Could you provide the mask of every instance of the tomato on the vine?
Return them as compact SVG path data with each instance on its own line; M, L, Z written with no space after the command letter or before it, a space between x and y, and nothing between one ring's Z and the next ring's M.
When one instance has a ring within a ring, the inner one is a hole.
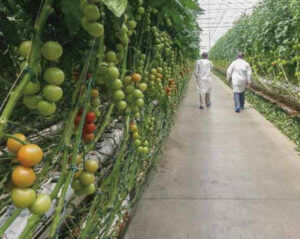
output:
M14 187L11 193L11 198L14 205L18 208L25 208L29 206L34 202L36 198L36 194L34 190L29 188L22 188Z
M93 183L95 179L95 177L92 173L88 173L87 172L83 173L79 179L79 180L82 185L82 186L87 187Z
M94 139L95 135L93 133L89 134L85 134L87 133L83 134L83 139L85 143L89 143L90 142Z
M55 114L56 108L56 104L52 102L44 101L46 100L41 100L37 105L37 109L40 114L44 116L49 116L53 114L54 112Z
M44 43L42 47L42 53L45 58L50 61L54 61L59 59L63 53L63 49L61 45L57 42L51 41L47 41L49 42Z
M34 172L31 168L22 166L21 164L14 169L12 173L11 178L14 184L15 185L21 188L23 188L28 187L32 185L36 179L36 176Z
M93 123L96 119L96 114L92 112L87 112L86 114L85 121L88 125L89 124Z
M53 85L48 85L44 87L43 92L43 96L48 100L51 102L56 102L60 100L63 96L63 91L59 86Z
M64 72L60 69L56 67L51 67L46 70L44 74L44 80L48 83L52 85L56 85L58 86L60 85L64 82L65 76Z
M51 205L51 199L48 195L42 194L38 194L36 198L32 204L31 204L29 208L30 212L36 215L42 215L48 211L50 209Z
M6 144L8 151L12 153L17 154L20 149L23 145L22 143L12 138L10 138L7 140L7 144ZM17 133L12 136L20 140L25 142L26 140L26 139L25 135L18 133Z
M90 173L94 173L98 170L99 166L98 162L95 160L90 159L86 161L84 165L85 170Z
M91 124L85 124L84 127L84 132L88 134L89 134L93 133L96 129L96 127L94 123L89 123Z
M37 164L42 160L43 156L43 152L41 148L37 145L33 144L29 144L22 146L18 152L18 159L21 164L25 166L31 167Z
M23 41L19 47L19 52L22 57L27 58L31 49L32 43L31 41L24 41L24 43Z

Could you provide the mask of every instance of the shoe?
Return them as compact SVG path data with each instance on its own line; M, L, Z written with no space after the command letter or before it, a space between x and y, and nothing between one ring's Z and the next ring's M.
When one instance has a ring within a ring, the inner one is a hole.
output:
M209 108L211 105L211 103L207 103L209 104L205 105Z
M198 107L201 109L204 109L204 107L202 106Z
M236 108L235 111L236 113L240 113L240 108Z

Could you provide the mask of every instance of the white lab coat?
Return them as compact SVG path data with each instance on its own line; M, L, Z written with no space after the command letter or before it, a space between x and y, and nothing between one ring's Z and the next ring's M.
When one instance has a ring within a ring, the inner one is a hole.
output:
M237 59L230 65L227 71L227 78L229 81L231 80L233 88L233 92L241 93L245 91L246 89L246 85L251 83L251 77L252 71L250 66L249 63L242 59Z
M211 70L213 69L213 65L212 62L206 59L201 59L196 62L195 71L194 73L197 86L197 89L199 94L204 93L211 93L212 89L211 82L212 82L211 77Z

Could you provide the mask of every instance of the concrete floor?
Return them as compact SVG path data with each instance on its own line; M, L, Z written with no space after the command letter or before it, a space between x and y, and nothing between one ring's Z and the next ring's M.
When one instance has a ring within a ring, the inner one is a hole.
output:
M179 110L176 123L169 139L163 158L159 164L158 170L140 202L126 234L124 239L300 239L300 158L294 149L296 145L291 142L277 129L254 109L248 106L242 114L233 113L232 91L214 76L212 103L211 109L199 110L197 106L197 97L194 87L194 82L190 83L188 94Z

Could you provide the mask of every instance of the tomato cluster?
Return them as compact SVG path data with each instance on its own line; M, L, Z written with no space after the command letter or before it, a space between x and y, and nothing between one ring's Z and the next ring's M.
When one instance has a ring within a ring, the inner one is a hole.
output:
M82 17L81 22L83 28L93 37L99 37L104 34L104 29L103 25L96 21L100 18L101 15L99 9L94 3L99 2L98 0L84 0L82 1L81 2L81 9L84 16Z
M136 148L138 153L142 153L145 154L149 153L149 142L146 140L142 141L139 132L137 125L133 122L130 125L130 129L131 135L134 141L133 144Z
M85 143L87 143L91 142L94 138L94 132L97 128L95 124L94 123L97 118L96 114L93 112L90 111L86 113L84 124L82 137ZM83 111L83 109L81 109L77 114L77 115L74 123L77 127L81 119Z
M34 183L36 179L36 175L33 169L31 168L40 163L43 157L43 151L38 145L34 144L26 144L26 137L22 134L17 133L12 137L8 139L6 144L8 151L15 155L16 155L18 164L13 170L11 176L11 180L13 184L13 188L11 194L12 201L15 206L19 208L24 208L28 207L30 211L34 214L41 215L47 212L51 205L51 200L49 196L42 194L36 195L35 191L29 187Z
M41 87L41 83L37 80L28 82L24 89L24 94L23 103L27 108L32 110L36 109L41 115L45 116L49 116L55 113L56 109L56 104L63 96L63 91L60 86L64 81L65 77L64 72L60 69L56 67L52 67L47 69L44 73L44 79L47 84L44 87L42 91L42 95L37 95L40 91ZM44 43L41 49L42 54L45 59L49 61L56 61L62 56L63 50L60 44L53 41L49 41ZM31 47L31 41L25 41L20 44L19 51L22 57L28 57ZM35 71L36 75L40 74L42 70L40 64L36 64L33 70ZM21 70L27 65L27 60L21 64Z
M72 187L75 191L77 195L89 195L94 193L96 189L96 187L94 183L95 179L95 177L94 173L98 170L99 166L98 162L96 160L90 159L87 160L82 163L82 157L79 155L76 160L77 170L74 174L73 178ZM72 156L71 154L70 159L71 161Z

